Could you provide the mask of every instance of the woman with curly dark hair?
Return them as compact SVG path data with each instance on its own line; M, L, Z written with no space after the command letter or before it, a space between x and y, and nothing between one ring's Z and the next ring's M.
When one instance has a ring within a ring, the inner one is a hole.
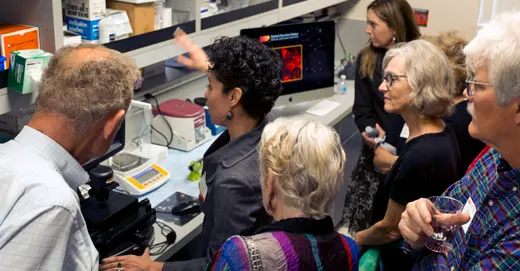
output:
M122 256L105 259L100 267L104 270L130 269L147 270L203 270L226 239L234 235L248 235L270 222L270 218L263 207L260 179L258 146L263 129L272 118L268 115L281 91L280 69L281 63L278 54L259 42L245 37L223 37L216 40L209 48L208 55L198 46L192 42L184 32L176 31L176 42L184 47L190 54L190 58L178 57L179 62L190 68L208 72L208 85L205 95L210 116L213 123L227 128L206 151L203 158L203 177L199 183L202 210L205 216L201 233L190 248L189 260L163 263L151 261L147 250L143 256Z

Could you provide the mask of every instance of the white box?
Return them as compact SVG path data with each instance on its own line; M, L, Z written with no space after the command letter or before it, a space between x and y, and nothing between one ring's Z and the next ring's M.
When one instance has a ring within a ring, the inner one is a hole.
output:
M120 10L106 8L107 16L101 20L98 25L99 27L99 43L103 44L117 40L128 38L133 32L132 27L130 23L129 18L125 10Z
M64 0L66 19L68 30L81 35L83 43L99 43L99 30L98 26L99 22L106 14L106 0Z
M82 42L81 36L73 32L67 30L63 32L64 34L63 46L74 45L81 44Z

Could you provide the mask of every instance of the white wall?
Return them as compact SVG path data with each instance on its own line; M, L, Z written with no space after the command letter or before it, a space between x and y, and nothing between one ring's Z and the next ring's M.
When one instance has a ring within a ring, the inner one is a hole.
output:
M429 9L429 18L427 27L421 27L421 32L425 34L428 33L437 33L450 30L457 30L468 39L472 39L475 35L477 31L477 25L480 2L479 0L407 0L413 8L425 9ZM345 19L366 21L366 8L372 0L349 0L351 7L346 9Z

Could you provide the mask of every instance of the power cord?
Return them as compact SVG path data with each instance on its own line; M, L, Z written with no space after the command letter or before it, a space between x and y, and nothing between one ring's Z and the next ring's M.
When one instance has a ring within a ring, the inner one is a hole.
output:
M161 233L166 239L167 240L150 246L150 255L153 256L157 256L163 254L166 250L168 246L176 242L176 236L177 238L175 231L169 226L162 222L158 221L154 222L158 225L161 230ZM155 239L152 239L151 243L153 243Z
M169 129L170 133L170 139L168 140L166 136L162 133L159 131L152 125L152 129L164 138L167 144L166 146L169 147L173 140L174 136L171 126L167 120L160 107L158 101L155 96L154 96L151 94L145 94L144 97L146 99L153 99L155 102L157 109L159 113L163 118L165 122Z

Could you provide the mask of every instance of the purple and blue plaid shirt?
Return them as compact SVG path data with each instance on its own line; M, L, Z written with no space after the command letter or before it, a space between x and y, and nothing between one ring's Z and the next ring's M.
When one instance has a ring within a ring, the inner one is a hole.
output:
M466 234L460 227L452 242L454 249L446 255L432 254L424 257L417 262L413 270L426 270L430 271L445 270L520 270L520 169L512 169L496 150L492 149L481 158L473 169L458 182L449 187L444 194L459 200L465 204L470 196L475 205L477 211Z

